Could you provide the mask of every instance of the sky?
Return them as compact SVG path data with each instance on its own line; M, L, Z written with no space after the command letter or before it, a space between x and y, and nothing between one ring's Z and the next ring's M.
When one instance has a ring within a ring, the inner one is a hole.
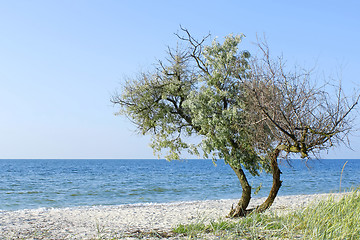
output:
M0 0L0 159L75 159L79 158L92 159L133 159L156 158L149 146L149 136L136 135L135 128L129 120L124 117L113 115L117 110L110 102L110 97L125 79L143 70L151 69L156 60L165 58L167 46L175 47L178 41L174 33L178 32L180 25L186 28L196 37L201 38L209 33L220 40L230 33L247 35L242 44L245 49L252 49L257 35L265 35L274 56L282 54L289 64L297 64L307 67L315 67L324 76L334 77L341 76L345 91L350 94L360 88L359 71L360 65L360 1L241 1L193 1L168 1L62 0L22 0L12 1ZM350 138L353 150L341 147L323 153L321 158L360 158L360 132L355 132ZM360 128L359 118L356 127Z

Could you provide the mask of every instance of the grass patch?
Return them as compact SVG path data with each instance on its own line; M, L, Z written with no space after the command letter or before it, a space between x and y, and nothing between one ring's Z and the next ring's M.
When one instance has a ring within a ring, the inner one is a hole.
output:
M216 233L229 230L234 229L236 223L225 220L220 220L216 221L210 221L210 223L209 224L205 224L200 222L198 223L194 223L185 225L181 224L176 227L173 231L174 233L183 235L191 237L195 237L200 233Z
M282 215L278 215L270 212L262 214L254 213L245 218L237 220L222 219L205 224L201 222L185 225L180 225L173 229L173 233L184 235L190 238L204 238L204 235L211 236L215 236L219 239L360 239L360 192L358 188L338 201L332 198L311 204L302 210Z
M293 227L300 230L304 235L314 239L360 239L360 194L359 189L349 195L344 197L340 200L336 201L332 198L314 205L306 208L301 213L295 213L293 217L294 217ZM297 224L295 227L294 223Z

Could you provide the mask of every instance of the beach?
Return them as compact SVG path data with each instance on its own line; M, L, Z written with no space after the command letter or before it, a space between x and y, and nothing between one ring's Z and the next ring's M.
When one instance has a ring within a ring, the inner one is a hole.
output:
M160 204L137 204L110 206L75 207L69 208L44 208L27 210L5 211L0 211L0 239L93 239L108 238L131 239L131 236L143 233L156 232L163 236L170 232L172 228L180 224L185 224L193 222L216 220L220 218L225 218L232 205L237 203L238 200L232 199L228 200L213 200L186 202L179 202ZM294 195L277 197L269 211L274 211L281 212L301 209L310 203L321 199L325 199L330 196L338 198L344 194L334 194ZM253 198L250 203L250 208L262 203L266 198Z

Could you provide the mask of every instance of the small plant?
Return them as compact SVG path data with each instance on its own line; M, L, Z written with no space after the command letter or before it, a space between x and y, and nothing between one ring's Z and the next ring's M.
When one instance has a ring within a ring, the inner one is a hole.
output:
M190 224L185 224L187 225L181 224L179 225L175 228L173 230L174 233L180 234L188 236L194 236L201 232L205 231L207 227L204 223L192 223Z
M106 239L104 238L105 234L105 227L101 226L97 220L96 225L97 235L97 239L101 240L102 239Z

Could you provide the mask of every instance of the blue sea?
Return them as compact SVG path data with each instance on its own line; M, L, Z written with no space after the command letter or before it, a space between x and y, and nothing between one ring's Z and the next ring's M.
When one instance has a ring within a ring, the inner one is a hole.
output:
M241 189L238 179L229 166L218 160L216 167L211 160L196 160L174 161L169 162L164 160L0 160L0 210L12 210L42 208L106 205L116 205L142 203L164 203L186 201L223 199L238 199L241 195ZM283 184L278 195L310 194L336 192L340 191L340 180L342 168L347 161L342 176L341 191L347 190L360 186L360 160L334 159L330 160L315 160L306 162L299 160L292 160L289 164L284 161L281 165ZM247 174L249 181L254 189L262 183L262 188L256 197L266 197L271 187L272 179L271 175L265 174L255 177Z

